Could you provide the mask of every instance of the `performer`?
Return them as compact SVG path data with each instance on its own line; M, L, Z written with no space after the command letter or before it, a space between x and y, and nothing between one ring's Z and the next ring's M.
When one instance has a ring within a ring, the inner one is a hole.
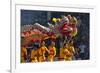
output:
M24 47L22 47L21 50L21 61L22 63L26 62L27 53L27 49Z
M61 47L63 48L60 48L59 60L62 61L60 60L64 60L64 56L63 49L65 47Z
M39 62L43 62L46 61L45 53L48 52L49 52L46 46L45 47L45 43L46 42L42 41L38 50L38 55L39 57L38 58Z
M73 44L73 40L71 40L68 44L68 48L67 48L70 53L71 53L70 60L72 60L74 56L75 52L75 49Z
M53 42L52 41L50 46L48 46L49 51L48 54L48 61L52 62L53 60L54 62L54 57L56 56L56 52L55 43Z
M63 47L59 49L63 51L60 51L60 58L64 59L65 61L72 60L74 51L74 47L70 44L69 43L65 43Z
M38 49L34 47L31 51L30 60L32 62L38 62Z

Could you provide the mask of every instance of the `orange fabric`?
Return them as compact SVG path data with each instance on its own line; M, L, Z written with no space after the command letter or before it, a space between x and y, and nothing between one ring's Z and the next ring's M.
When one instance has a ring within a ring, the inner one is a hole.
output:
M43 46L39 48L38 51L39 56L38 59L39 57L39 62L42 62L46 60L45 55L45 54L47 50L46 46Z
M56 48L54 47L49 46L48 48L49 50L48 61L54 61L54 58L56 54Z

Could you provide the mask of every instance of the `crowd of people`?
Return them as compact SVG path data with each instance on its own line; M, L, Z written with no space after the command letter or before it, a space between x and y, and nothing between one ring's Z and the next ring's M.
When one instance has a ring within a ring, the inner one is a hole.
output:
M55 42L53 41L52 40L49 46L46 46L46 45L45 41L43 41L39 43L38 47L35 46L33 47L32 48L29 54L28 51L27 47L23 46L21 49L21 62L23 63L28 61L29 62L42 62L49 61L50 62L55 61L56 58L58 61L67 61L72 60L74 55L75 51L73 44L73 42L67 42L63 44L63 46L59 49L59 53L57 56L56 53L57 55L56 50L57 48L55 46Z

